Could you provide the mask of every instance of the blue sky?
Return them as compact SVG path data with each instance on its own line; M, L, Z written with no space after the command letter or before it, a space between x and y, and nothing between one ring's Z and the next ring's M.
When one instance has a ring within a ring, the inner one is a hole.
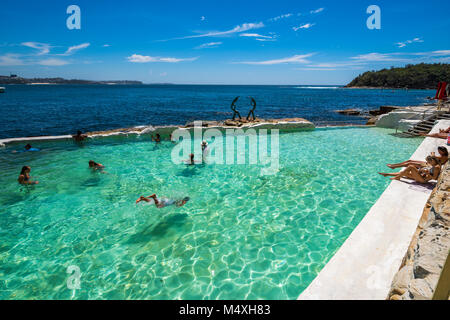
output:
M38 1L2 0L0 15L0 74L16 73L25 77L57 77L102 80L140 80L147 83L227 84L345 84L364 71L421 62L450 62L450 17L450 1L360 1L230 1L137 1L133 0L119 1L42 0ZM69 30L65 23L69 16L66 12L68 5L78 5L81 10L81 30ZM369 30L365 23L370 14L365 13L369 5L378 5L381 10L381 30Z

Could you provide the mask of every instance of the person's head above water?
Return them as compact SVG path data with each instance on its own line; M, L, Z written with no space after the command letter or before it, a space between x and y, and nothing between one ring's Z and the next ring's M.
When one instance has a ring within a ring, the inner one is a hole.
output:
M82 131L78 130L77 132L77 136L81 136L82 135Z
M94 167L98 165L95 161L91 160L89 160L89 167Z
M30 172L31 170L32 169L28 166L23 166L21 170L20 175L23 175Z
M32 148L33 147L29 144L27 144L24 148L26 149L24 150L28 150Z

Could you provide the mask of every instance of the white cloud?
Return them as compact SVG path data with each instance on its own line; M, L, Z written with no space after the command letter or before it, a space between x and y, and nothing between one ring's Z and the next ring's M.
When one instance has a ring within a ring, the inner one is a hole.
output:
M49 44L34 42L23 42L22 45L28 47L39 50L40 51L36 54L38 55L42 55L46 54L50 52L50 46Z
M306 54L304 55L293 55L295 56L279 59L270 60L262 61L254 61L240 62L236 62L239 64L260 65L273 65L280 64L297 63L295 64L304 63L309 63L309 61L305 58L309 58L314 54Z
M167 76L167 72L164 72L160 73L160 76L163 77Z
M103 47L110 47L112 45L108 44L104 44Z
M431 55L436 56L450 56L450 50L437 50L439 51L434 51L430 53Z
M218 37L231 35L235 33L239 33L247 31L264 27L264 24L261 22L257 23L245 23L241 25L239 25L230 30L224 31L215 31L196 35L192 35L178 38L168 39L171 40L189 39L191 38L212 37ZM167 40L159 40L162 41L169 41Z
M321 12L324 11L325 8L318 8L318 9L310 11L311 14L316 14Z
M160 62L172 63L176 63L186 61L193 61L197 59L198 58L182 58L162 57L158 57L146 56L135 54L134 54L126 58L130 61L128 62L139 63Z
M402 48L408 45L409 44L416 43L420 43L425 42L420 38L413 38L415 39L404 41L406 42L400 42L395 44L400 48Z
M272 36L268 36L262 35L255 33L243 33L239 35L242 37L247 37L264 38L271 39L274 37Z
M40 65L47 66L61 66L69 64L70 63L64 60L54 58L50 58L48 59L43 60L36 62Z
M0 56L0 66L13 66L24 65L25 63L21 60L19 55L13 54L5 54L7 55Z
M201 16L200 20L203 21L207 20L206 19L206 17L205 16Z
M289 14L280 15L276 17L268 19L270 21L276 22L277 21L281 19L285 19L290 17L294 15L291 13L287 13Z
M315 23L309 23L296 27L291 28L295 31L297 31L301 29L308 29L315 25Z
M84 43L82 44L69 47L65 53L62 55L70 55L75 53L75 52L88 47L90 46L90 43Z
M213 48L215 48L222 44L222 42L212 42L208 43L205 43L194 48L196 49Z
M397 58L392 56L392 54L371 53L370 53L369 54L365 54L356 56L355 57L351 57L351 59L356 60L370 62L377 62L384 61L382 62L391 61L403 61L406 59Z
M277 40L275 39L259 38L258 38L254 39L257 41L264 42L273 42Z

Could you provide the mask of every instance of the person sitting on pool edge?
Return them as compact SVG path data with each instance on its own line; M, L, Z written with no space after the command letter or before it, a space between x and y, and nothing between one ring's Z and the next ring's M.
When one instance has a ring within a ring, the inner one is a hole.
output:
M153 194L147 197L143 196L139 197L136 201L136 204L142 201L149 203L153 200L157 208L163 208L169 206L174 205L177 207L181 207L185 205L190 199L189 197L185 197L185 198L179 200L175 200L166 198L158 199L156 195L157 194Z
M93 169L94 171L96 170L100 170L100 171L104 169L105 167L105 166L92 160L89 160L89 168Z
M36 181L32 181L31 178L30 174L31 168L28 166L23 166L18 179L19 184L26 185L30 185L37 184L40 182Z
M71 136L73 137L73 138L76 142L80 142L86 139L87 137L87 135L83 134L82 133L80 130L78 130L76 135Z
M402 178L412 179L413 180L420 183L426 183L432 180L437 180L440 174L441 168L438 159L434 156L428 156L426 159L428 165L427 167L423 167L419 169L412 165L408 166L405 170L397 173L378 173L385 177L392 176L391 180L399 180Z
M423 167L427 165L427 163L423 161L409 160L408 160L401 163L393 164L386 164L389 168L393 169L401 167L406 167L410 165L412 165L418 168ZM447 163L449 154L447 148L443 146L439 146L438 149L439 156L436 156L434 152L433 152L429 155L434 156L438 159L440 165L444 165Z

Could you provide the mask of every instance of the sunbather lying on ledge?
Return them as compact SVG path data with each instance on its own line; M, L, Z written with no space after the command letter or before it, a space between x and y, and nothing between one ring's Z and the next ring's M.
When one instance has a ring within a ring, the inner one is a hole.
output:
M439 130L439 133L429 134L423 134L425 133L420 134L421 136L437 138L443 139L447 139L448 135L450 132L450 127L448 127L448 128L444 130L442 129Z
M402 178L412 179L413 180L420 183L426 183L432 180L437 180L439 176L441 168L437 158L434 156L428 156L426 159L428 166L418 169L417 167L410 165L404 170L400 172L396 173L378 173L386 177L392 176L391 180L399 180Z
M136 201L136 204L142 201L149 203L153 201L154 201L155 204L157 208L163 208L169 206L174 205L177 207L181 207L185 205L190 199L189 197L185 197L185 198L178 200L169 199L165 198L159 199L157 198L156 194L153 194L147 197L143 196L139 197Z
M418 169L427 165L428 164L424 161L409 160L401 163L393 164L387 164L388 167L392 169L403 167L406 167L411 165L416 167ZM447 148L443 146L439 147L438 146L438 150L439 156L436 156L438 160L440 165L443 165L447 163L449 154ZM435 152L431 152L431 156L435 156Z

